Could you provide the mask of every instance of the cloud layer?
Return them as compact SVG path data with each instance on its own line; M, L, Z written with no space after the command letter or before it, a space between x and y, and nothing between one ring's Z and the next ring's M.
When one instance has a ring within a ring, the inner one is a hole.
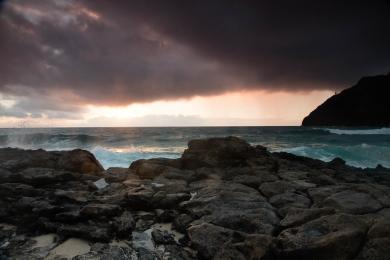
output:
M287 1L228 1L224 0L204 1L191 1L173 0L161 1L143 0L89 1L55 0L51 1L35 0L4 1L0 15L0 93L25 98L16 102L14 110L6 112L22 115L30 108L38 114L49 110L54 115L78 110L74 106L85 104L124 105L132 103L199 95L208 95L245 89L288 90L336 89L345 87L364 75L390 72L390 15L390 4L386 1L326 1L316 2L307 0ZM44 97L49 102L43 102L38 96ZM61 105L56 101L61 94Z

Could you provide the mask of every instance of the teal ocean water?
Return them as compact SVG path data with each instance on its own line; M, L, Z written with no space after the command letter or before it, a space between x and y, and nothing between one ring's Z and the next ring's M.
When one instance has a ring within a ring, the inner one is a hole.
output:
M331 160L336 157L341 157L350 165L361 167L375 167L379 164L386 167L390 167L390 128L370 129L338 129L295 127L167 127L161 128L61 128L39 129L20 128L14 129L0 129L0 147L15 147L27 149L64 150L79 148L86 149L92 152L105 167L128 167L132 161L144 158L162 157L173 158L179 157L186 147L189 140L200 138L228 136L232 135L240 137L252 144L260 144L265 146L271 151L284 151L327 161Z

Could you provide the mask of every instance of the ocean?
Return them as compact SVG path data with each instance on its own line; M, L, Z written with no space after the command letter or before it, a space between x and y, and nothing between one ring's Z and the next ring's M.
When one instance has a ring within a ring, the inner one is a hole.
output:
M364 168L369 167L375 167L379 164L386 167L390 167L390 128L366 129L355 129L351 128L343 129L315 128L305 127L139 127L135 128L38 128L34 129L28 128L0 129L0 147L16 147L25 149L68 150L78 148L89 150L95 155L105 168L114 167L128 167L134 160L158 157L175 158L179 157L186 147L189 140L194 139L212 137L235 136L243 138L253 145L258 144L266 146L270 151L282 151L327 161L331 160L336 157L342 158L350 165Z

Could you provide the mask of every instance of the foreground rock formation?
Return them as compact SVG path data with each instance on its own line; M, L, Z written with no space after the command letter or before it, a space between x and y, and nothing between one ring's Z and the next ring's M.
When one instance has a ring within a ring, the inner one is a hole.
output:
M379 127L384 126L390 126L390 103L388 99L390 95L390 74L387 75L362 78L356 85L341 92L331 97L307 116L302 123L303 126L373 126Z
M390 170L379 166L375 169L360 169L347 166L340 158L328 163L285 153L270 153L263 147L250 145L238 138L229 137L190 141L188 148L179 159L153 159L135 161L128 169L112 168L104 171L91 153L80 150L65 152L26 151L8 148L0 151L0 259L346 259L389 259L390 237Z

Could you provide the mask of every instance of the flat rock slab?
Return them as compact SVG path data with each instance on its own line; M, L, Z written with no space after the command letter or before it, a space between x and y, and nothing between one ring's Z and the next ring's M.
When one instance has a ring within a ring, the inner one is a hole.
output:
M336 211L332 208L316 208L306 209L296 208L292 208L287 211L285 218L281 220L280 225L280 226L284 227L288 227L297 226L305 223L309 221L320 217L326 215L330 215L334 213Z
M322 205L326 207L330 207L346 213L359 214L363 214L375 212L384 207L380 203L369 194L350 190L339 192L330 196L323 201Z

